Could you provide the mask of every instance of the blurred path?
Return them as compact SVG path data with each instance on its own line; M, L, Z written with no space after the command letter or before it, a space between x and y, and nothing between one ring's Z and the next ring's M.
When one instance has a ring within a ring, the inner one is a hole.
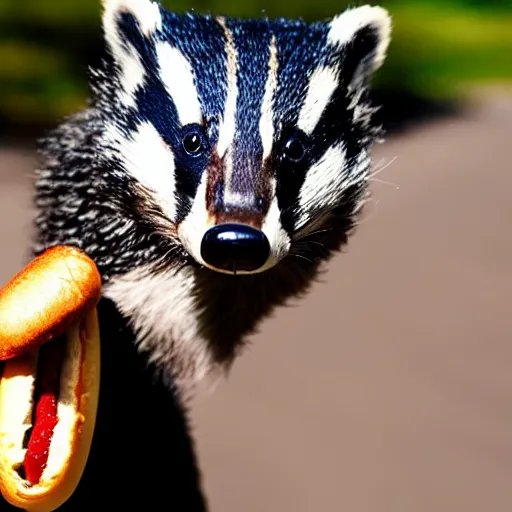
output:
M512 98L487 102L461 118L421 127L378 148L375 161L398 159L376 177L394 184L374 183L374 198L347 253L334 259L322 283L297 307L279 310L276 317L266 322L227 380L212 393L196 400L192 414L206 487L214 512L306 512L329 511L372 512L509 512L512 508L512 232L512 171L509 157L512 128ZM32 168L32 156L0 152L0 235L2 242L0 281L4 282L22 263L30 219L27 182L22 171Z
M29 237L32 229L32 205L31 188L32 172L36 165L36 160L33 154L27 150L0 147L0 275L0 284L2 285L12 277L27 262L30 255Z

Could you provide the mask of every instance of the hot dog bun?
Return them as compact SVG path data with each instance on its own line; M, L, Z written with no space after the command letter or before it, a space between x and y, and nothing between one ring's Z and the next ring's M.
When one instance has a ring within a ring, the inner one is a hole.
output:
M99 300L101 288L101 277L94 262L80 250L70 247L59 246L48 250L35 259L0 290L0 361L17 357L59 335L64 333L81 312L95 305Z
M85 255L74 249L60 247L44 253L10 282L8 290L0 295L0 319L9 319L8 330L2 325L2 344L7 332L24 342L11 344L10 352L26 351L21 356L6 362L0 382L0 492L9 503L30 512L50 512L55 510L69 498L76 488L84 470L93 436L99 392L100 370L99 328L96 307L101 291L101 282L95 266ZM66 340L63 349L57 407L57 421L48 450L48 458L39 481L32 485L24 478L23 467L26 451L26 433L32 428L36 384L40 351L36 345L65 334ZM38 304L45 313L37 311Z

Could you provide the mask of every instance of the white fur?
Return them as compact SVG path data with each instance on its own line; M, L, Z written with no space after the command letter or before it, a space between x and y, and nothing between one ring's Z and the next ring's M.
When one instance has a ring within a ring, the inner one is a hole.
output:
M134 49L126 46L119 32L116 21L119 14L125 12L133 14L137 20L144 34L149 37L154 31L160 29L162 21L158 4L147 0L103 0L104 7L103 24L105 39L116 61L120 67L122 75L120 81L123 87L122 98L124 104L132 107L135 103L135 92L145 81L145 70L139 58Z
M160 74L162 81L165 86L175 105L181 125L196 123L200 124L202 120L201 108L195 83L194 75L190 64L186 58L178 49L173 47L163 42L156 45L157 56L160 69Z
M338 204L342 198L343 190L361 181L367 180L370 167L370 156L366 151L362 151L353 165L348 169L344 146L341 144L329 148L315 165L311 167L307 174L299 196L299 216L295 228L296 232L304 227L320 210L327 211Z
M277 86L278 58L277 53L277 48L275 36L273 35L270 46L270 53L268 67L268 77L266 83L261 113L260 126L259 126L263 149L263 159L265 159L270 155L272 148L274 135L273 112L273 102L274 96Z
M328 67L322 67L316 69L310 77L307 95L303 106L300 111L298 124L298 128L305 132L308 135L312 134L338 85L338 74L336 70Z
M113 127L109 129L108 136L112 144L117 147L126 171L142 185L152 193L152 198L169 220L174 221L176 214L174 160L173 152L163 140L154 126L148 122L142 122L131 135L131 140L127 138Z
M231 31L227 27L224 18L218 18L218 22L222 27L224 31L226 39L227 65L227 96L222 121L219 128L219 137L217 145L217 150L219 157L224 159L224 194L225 200L229 202L231 198L232 190L231 186L233 169L233 159L231 149L235 136L236 122L236 112L238 93L237 79L238 67L238 55Z
M120 93L123 104L129 107L135 106L136 101L135 92L144 84L145 76L145 70L139 58L133 50L126 51L126 50L118 49L120 50L114 50L114 56L121 69L122 76L120 80L122 84L122 90Z
M199 186L195 195L191 210L185 219L180 224L178 228L178 236L187 251L199 264L206 265L201 256L201 243L204 235L207 230L214 225L214 219L211 218L206 208L206 192L208 173L204 172Z
M218 18L218 22L222 27L224 31L226 39L227 65L227 95L223 118L219 131L219 138L217 146L217 150L220 158L223 157L228 149L232 144L235 134L236 114L236 110L238 94L237 82L238 64L238 54L234 42L232 33L227 27L224 18Z
M309 169L299 195L299 219L295 227L298 230L311 220L311 215L314 210L323 209L327 209L337 201L340 196L348 176L345 159L345 150L342 144L328 148L327 150L319 161Z
M105 288L104 295L114 301L122 314L129 318L136 335L136 341L140 350L148 353L151 362L156 364L162 371L164 376L170 379L175 378L178 385L184 390L190 390L214 368L214 363L206 341L200 333L198 320L201 310L196 303L194 294L195 278L192 269L186 267L179 269L171 269L164 271L149 268L135 270L123 276L114 278ZM177 371L176 375L171 375L171 371Z
M275 265L288 254L290 247L290 239L288 235L281 225L280 217L281 213L278 206L277 197L274 197L269 210L262 225L262 230L269 241L271 249L271 253L269 258L266 263L258 272L264 271L274 266Z
M362 28L370 26L375 28L379 33L379 43L376 49L375 56L373 60L373 69L377 69L384 61L389 44L391 35L391 20L387 11L380 7L375 7L366 5L360 7L348 10L337 16L331 21L331 25L328 37L329 42L336 46L341 46L345 45L351 41L357 33Z
M225 203L233 206L243 204L243 198L233 190L232 186L233 174L233 169L234 165L233 160L233 150L230 146L227 150L224 156L223 162L224 180L224 199Z

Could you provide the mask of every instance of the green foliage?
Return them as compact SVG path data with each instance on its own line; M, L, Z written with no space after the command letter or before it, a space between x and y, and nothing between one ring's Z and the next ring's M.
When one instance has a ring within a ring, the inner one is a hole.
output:
M394 33L388 61L377 77L376 86L387 91L412 94L421 97L452 97L463 93L468 85L482 82L512 80L512 0L374 0L389 8L394 20ZM101 36L99 0L22 0L0 0L0 119L22 125L49 123L83 106L87 93L86 76L87 64L91 59ZM344 9L345 5L333 0L282 0L278 3L264 0L196 0L192 3L197 11L219 13L242 17L266 16L273 17L300 17L307 20L328 18ZM175 11L182 12L191 8L191 0L170 0L163 3ZM367 2L353 1L352 6Z
M456 6L462 2L444 2L443 8L434 1L404 5L397 6L393 9L394 29L393 40L388 59L378 78L378 85L395 90L402 88L421 96L440 97L451 97L462 94L468 86L481 83L512 80L512 10L498 14L490 10L488 4L485 10L477 9L467 9L463 10Z

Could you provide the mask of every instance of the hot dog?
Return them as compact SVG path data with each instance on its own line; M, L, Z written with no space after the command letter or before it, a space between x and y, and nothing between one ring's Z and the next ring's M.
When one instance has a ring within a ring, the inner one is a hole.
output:
M101 279L95 264L83 253L70 247L57 247L46 252L37 258L0 291L0 359L7 359L0 382L0 491L6 500L13 505L31 512L51 512L64 503L76 489L86 464L94 430L99 390L100 355L99 342L99 330L96 306L101 294Z
M40 345L64 332L83 311L96 305L101 291L101 278L95 264L87 255L75 248L59 246L48 250L36 258L0 290L0 360L8 360L25 353L36 345Z

